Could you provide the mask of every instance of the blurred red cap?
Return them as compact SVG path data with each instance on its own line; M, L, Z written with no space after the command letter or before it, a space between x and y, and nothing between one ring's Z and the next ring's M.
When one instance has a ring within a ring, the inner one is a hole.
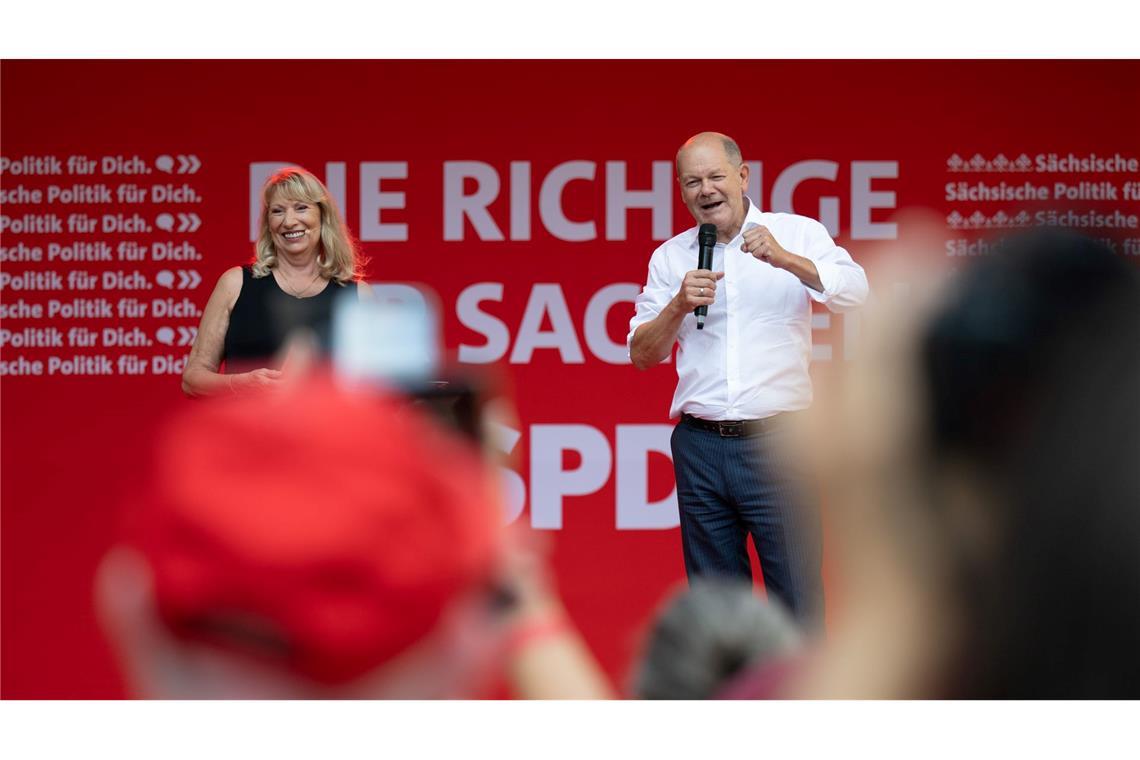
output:
M368 392L347 392L323 377L282 393L198 404L165 427L157 445L154 477L135 517L134 536L152 568L159 615L177 634L257 654L323 683L345 682L375 669L431 631L450 599L489 580L502 535L502 513L483 463L473 447L446 432L403 400Z

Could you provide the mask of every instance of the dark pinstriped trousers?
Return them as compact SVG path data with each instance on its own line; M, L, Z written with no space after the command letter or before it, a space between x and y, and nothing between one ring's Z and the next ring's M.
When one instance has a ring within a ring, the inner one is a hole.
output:
M753 579L746 541L750 533L759 557L764 584L770 596L778 599L807 630L823 629L823 609L819 500L806 467L791 456L786 425L751 436L723 437L717 432L696 428L680 422L671 436L684 560L688 577L718 575Z

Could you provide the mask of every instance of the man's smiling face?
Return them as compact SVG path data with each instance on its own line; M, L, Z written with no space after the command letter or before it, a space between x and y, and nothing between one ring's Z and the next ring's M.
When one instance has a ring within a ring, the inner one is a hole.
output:
M747 164L733 165L720 138L713 136L699 136L686 143L679 152L677 158L678 180L683 201L698 224L714 223L718 230L718 241L728 242L741 230L746 212L744 197L748 179Z

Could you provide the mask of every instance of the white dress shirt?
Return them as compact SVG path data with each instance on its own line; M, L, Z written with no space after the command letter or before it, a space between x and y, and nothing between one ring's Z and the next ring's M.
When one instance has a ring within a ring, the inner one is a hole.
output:
M812 397L809 367L811 352L811 300L819 301L835 312L856 308L865 302L869 290L865 273L844 249L835 245L822 223L794 214L760 212L750 201L742 232L760 224L768 228L781 248L812 260L825 290L821 293L803 284L796 276L742 251L742 233L726 244L715 244L712 271L724 271L702 330L697 331L695 315L687 314L679 331L677 361L678 383L670 411L670 418L684 413L710 420L751 420L809 407ZM678 291L685 274L697 268L698 246L696 226L663 243L651 256L646 286L637 298L626 347L639 326L655 319Z

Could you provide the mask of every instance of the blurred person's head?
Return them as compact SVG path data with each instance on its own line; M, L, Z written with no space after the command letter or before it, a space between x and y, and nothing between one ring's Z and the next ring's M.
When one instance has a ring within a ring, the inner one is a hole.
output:
M1140 694L1140 489L1140 287L1135 269L1101 243L1068 233L1042 231L1007 241L1000 251L969 268L926 328L919 348L920 374L927 413L926 471L933 517L951 542L948 590L965 621L959 664L947 685L948 693L984 697L1115 697Z
M757 598L750 583L724 578L696 578L691 585L668 600L655 619L634 678L633 691L635 697L646 699L706 699L714 697L735 677L772 659L787 656L799 647L800 635L786 612L776 604Z
M1134 697L1140 689L1140 564L1135 559L1140 546L1140 287L1135 269L1099 242L1061 231L1039 231L1005 241L996 253L970 263L939 296L867 316L862 354L839 393L818 405L829 426L817 440L827 455L832 514L840 542L838 568L847 615L836 627L827 652L802 688L813 696Z
M256 243L253 270L255 277L265 277L278 263L278 257L284 253L301 254L315 258L322 277L342 284L361 278L364 262L329 190L316 176L302 167L282 168L268 179L262 189L258 239Z
M101 564L97 589L101 615L134 692L139 696L188 698L281 697L471 697L483 686L501 635L496 574L503 543L502 512L479 454L404 402L370 391L345 391L316 376L278 394L198 405L167 424L157 443L153 473L128 517L124 540Z

